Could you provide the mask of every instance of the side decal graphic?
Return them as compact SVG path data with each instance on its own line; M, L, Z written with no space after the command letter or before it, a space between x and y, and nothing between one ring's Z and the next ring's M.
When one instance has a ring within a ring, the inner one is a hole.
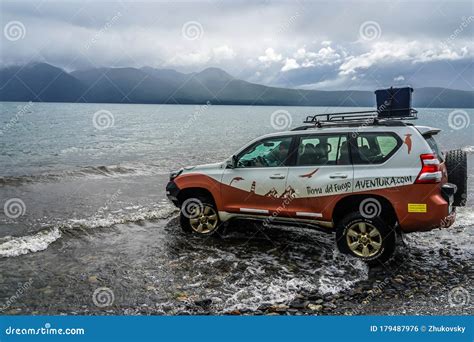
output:
M408 149L408 154L412 153L411 152L412 147L412 143L411 136L413 134L405 134L405 137L404 144L406 144Z
M316 168L315 170L307 174L300 175L299 177L304 178L311 178L319 169L320 168Z
M256 181L253 181L251 185L250 193L255 193Z
M252 213L263 214L267 214L270 212L267 210L260 209L248 208L240 208L240 212Z
M278 198L278 191L273 187L272 189L267 192L264 196L268 197L277 198Z
M320 213L303 212L296 212L296 216L300 216L313 217L321 218L323 215Z
M365 190L377 188L385 188L410 184L414 182L413 176L398 176L396 177L378 177L370 179L357 180L354 185L354 190Z
M288 186L280 197L281 198L294 198L296 194L296 191L290 186Z
M229 184L229 185L233 185L232 184L234 181L237 182L245 179L241 177L234 177Z

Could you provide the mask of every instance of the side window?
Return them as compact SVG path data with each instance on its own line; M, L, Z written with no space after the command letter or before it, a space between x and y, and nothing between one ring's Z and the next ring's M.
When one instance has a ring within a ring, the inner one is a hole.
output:
M368 141L366 137L358 136L357 141L358 146L361 147L369 147L369 145Z
M441 162L445 161L444 160L443 154L442 154L436 141L433 136L427 136L429 137L425 137L425 139L428 143L430 147L434 154L436 154L436 155L440 161Z
M289 150L292 138L293 137L279 137L275 138L271 138L263 140L254 144L238 155L237 167L241 168L260 167L273 167L284 166L289 156Z
M357 139L354 158L354 164L379 164L384 162L389 159L392 154L401 146L401 140L396 138L396 136L389 133L360 133Z
M296 166L307 166L330 165L346 165L350 163L349 153L346 135L340 134L336 134L334 135L319 135L303 136L300 138L300 142L298 150L297 162Z

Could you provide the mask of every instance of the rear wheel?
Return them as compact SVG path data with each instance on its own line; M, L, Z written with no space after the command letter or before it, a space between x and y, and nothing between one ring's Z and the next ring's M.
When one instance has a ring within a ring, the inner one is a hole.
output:
M371 264L376 264L387 261L392 255L395 249L396 237L395 230L388 225L379 217L368 218L357 212L353 212L342 219L338 224L336 232L336 240L339 251L343 253L352 255L365 261Z
M454 206L465 206L467 197L467 155L465 151L459 150L452 150L445 153L445 162L447 169L448 177L448 181L453 184L457 185L457 191L454 196Z
M188 198L181 204L180 219L180 224L183 230L188 233L194 233L198 235L211 235L217 231L221 223L215 206L212 202L205 198Z

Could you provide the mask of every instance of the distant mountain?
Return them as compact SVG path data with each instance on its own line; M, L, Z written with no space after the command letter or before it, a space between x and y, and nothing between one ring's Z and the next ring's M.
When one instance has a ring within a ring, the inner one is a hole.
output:
M161 81L143 70L132 68L101 68L74 72L70 74L82 83L86 89L82 96L85 102L89 102L106 103L110 102L114 103L118 102L127 103L165 103L172 93L175 86L170 87L168 82Z
M428 87L424 88L417 88L413 94L413 107L450 108L474 108L474 92L470 91L456 90L444 88Z
M75 102L80 100L80 97L84 90L84 85L77 79L61 69L45 63L33 63L25 66L17 66L5 68L0 70L0 101L30 101L57 102Z
M371 107L375 106L375 97L372 91L325 91L279 88L255 84L235 78L219 68L208 68L200 72L186 74L170 69L157 69L149 67L135 68L98 68L68 73L61 69L45 63L35 63L24 66L8 67L0 70L0 101L84 102L111 103L203 104L209 101L214 104L302 106L356 106ZM474 108L474 92L440 88L419 88L415 90L413 103L414 107L463 108Z

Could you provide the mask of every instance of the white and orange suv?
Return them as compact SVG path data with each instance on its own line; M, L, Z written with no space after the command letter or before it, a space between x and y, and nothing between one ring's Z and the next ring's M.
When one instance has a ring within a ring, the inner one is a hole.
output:
M254 140L223 162L183 168L171 174L166 190L168 198L181 209L180 222L184 231L204 235L213 234L222 223L235 218L258 220L274 224L278 223L310 226L335 233L339 250L368 261L386 261L394 251L397 234L451 227L455 218L455 206L464 205L466 194L466 154L460 150L441 153L434 139L439 129L411 124L406 122L373 118L361 125L359 120L310 124L291 131L269 134Z

